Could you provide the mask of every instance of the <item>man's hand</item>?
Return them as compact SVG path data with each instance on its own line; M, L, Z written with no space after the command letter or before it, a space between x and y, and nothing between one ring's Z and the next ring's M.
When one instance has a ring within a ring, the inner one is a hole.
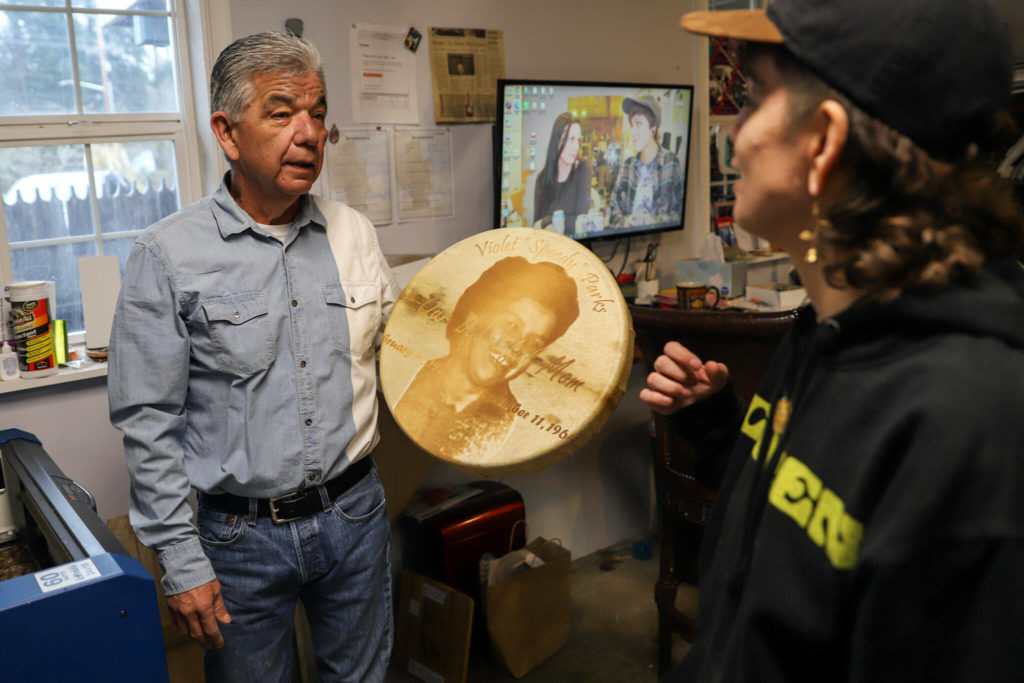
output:
M231 618L227 611L221 595L221 586L218 580L214 580L183 593L167 596L167 604L176 625L181 633L194 639L205 649L221 648L225 645L217 622L230 624Z
M659 414L667 415L705 399L724 388L728 379L728 369L724 364L713 361L704 362L685 347L674 341L665 345L663 355L659 356L654 363L654 371L647 377L648 387L640 391L640 398Z

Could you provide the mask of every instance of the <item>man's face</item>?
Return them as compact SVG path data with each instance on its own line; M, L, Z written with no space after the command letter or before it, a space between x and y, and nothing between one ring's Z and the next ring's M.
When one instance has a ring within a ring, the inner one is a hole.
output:
M649 121L644 114L635 113L630 116L630 122L634 145L635 150L638 152L644 149L652 140L652 129Z
M259 204L268 208L257 213L273 213L291 205L310 190L321 169L326 135L325 119L327 107L323 83L316 73L309 72L297 76L279 72L257 75L252 82L255 95L231 130L232 144L225 146L225 151L232 163L232 194L239 192L239 204L256 219L261 219L249 209Z
M506 383L518 376L528 367L535 355L548 345L557 321L554 313L532 299L520 298L490 315L483 327L474 331L468 341L465 359L467 375L474 384L483 387L490 387L500 383Z

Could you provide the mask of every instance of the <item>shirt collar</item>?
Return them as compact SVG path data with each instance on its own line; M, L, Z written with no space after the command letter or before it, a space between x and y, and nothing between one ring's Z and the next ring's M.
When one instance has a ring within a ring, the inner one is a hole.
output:
M231 195L229 189L231 172L227 171L217 190L212 197L214 206L214 215L220 232L223 238L248 230L255 230L255 221L237 203ZM294 220L294 225L300 229L311 223L316 224L326 229L326 220L316 203L311 195L307 193L300 198L300 206Z

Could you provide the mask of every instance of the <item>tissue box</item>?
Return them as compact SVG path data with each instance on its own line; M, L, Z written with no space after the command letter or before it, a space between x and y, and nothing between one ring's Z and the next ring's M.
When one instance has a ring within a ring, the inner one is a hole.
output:
M784 283L775 282L759 286L751 286L746 289L746 300L760 302L777 309L792 309L801 305L807 296L804 288Z
M685 260L676 262L676 282L704 282L718 287L722 298L732 298L744 296L746 288L747 269L748 263L743 261L727 262L710 262L698 260Z

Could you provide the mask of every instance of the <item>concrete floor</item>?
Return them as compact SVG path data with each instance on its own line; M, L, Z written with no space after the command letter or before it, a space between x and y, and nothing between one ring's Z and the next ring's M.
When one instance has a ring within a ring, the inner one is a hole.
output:
M472 642L466 680L470 683L501 683L519 680L528 683L562 682L585 679L588 683L657 681L657 614L653 596L658 570L657 539L646 536L651 542L655 554L647 560L636 559L631 552L634 538L572 562L572 622L569 641L561 650L519 679L514 678L489 652L485 643ZM418 678L392 667L387 678L388 683L414 683ZM673 661L677 661L686 651L688 644L674 636L673 641ZM681 595L681 599L693 602L691 595Z

